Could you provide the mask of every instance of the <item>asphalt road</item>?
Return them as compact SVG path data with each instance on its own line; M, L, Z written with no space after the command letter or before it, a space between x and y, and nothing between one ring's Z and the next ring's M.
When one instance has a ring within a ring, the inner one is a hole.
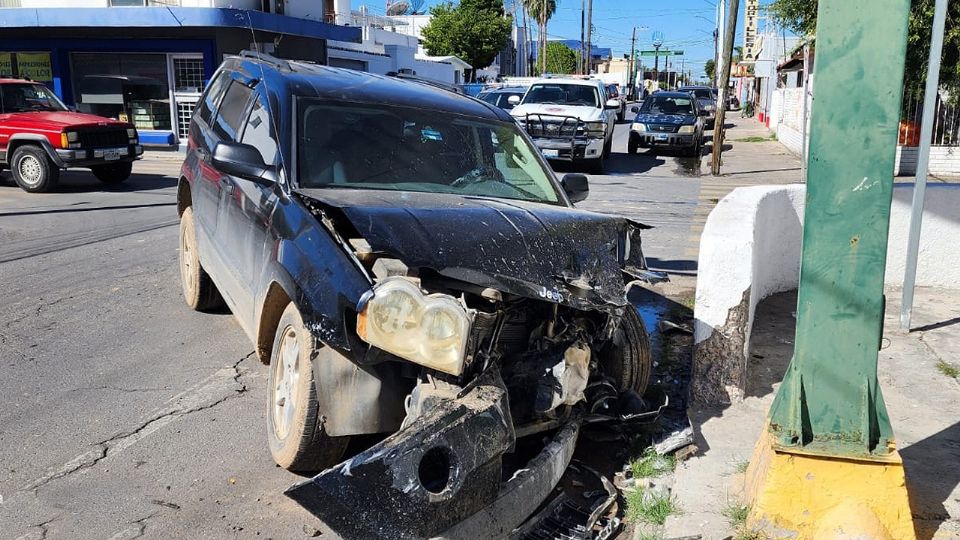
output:
M175 199L177 160L163 159L138 162L132 180L109 190L84 172L65 174L57 194L26 194L15 187L7 172L0 176L0 514L0 539L199 538L301 538L328 530L281 493L300 478L273 465L266 447L266 368L252 357L252 346L229 314L198 314L187 309L182 301L178 274ZM591 197L580 206L598 211L620 213L657 227L644 237L644 248L653 266L683 272L691 266L684 258L699 187L696 159L625 155L627 123L619 125L608 175L591 176Z

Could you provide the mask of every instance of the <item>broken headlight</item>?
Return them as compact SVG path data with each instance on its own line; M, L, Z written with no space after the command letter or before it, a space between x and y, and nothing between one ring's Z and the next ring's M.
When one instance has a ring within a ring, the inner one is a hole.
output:
M404 279L386 279L374 287L373 295L362 308L357 321L357 333L361 339L372 345L397 356L426 367L454 375L460 375L463 368L467 338L471 324L471 317L460 303L447 296L425 296L415 285Z

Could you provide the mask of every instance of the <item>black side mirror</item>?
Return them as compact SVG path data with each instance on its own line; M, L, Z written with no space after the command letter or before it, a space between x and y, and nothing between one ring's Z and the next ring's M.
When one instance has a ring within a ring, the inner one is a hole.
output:
M638 106L632 106L630 110L634 113L638 113L640 109L639 108Z
M561 184L570 201L576 203L587 199L589 192L588 180L586 175L577 173L571 173L563 176L561 180Z
M277 171L275 167L265 164L259 151L251 145L233 142L222 142L217 143L212 156L212 163L215 168L222 173L254 182L263 185L268 185L277 182Z

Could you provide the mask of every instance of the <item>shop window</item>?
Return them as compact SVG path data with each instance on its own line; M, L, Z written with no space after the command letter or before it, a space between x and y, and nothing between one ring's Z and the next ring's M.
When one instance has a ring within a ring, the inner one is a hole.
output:
M269 165L275 164L277 153L277 144L272 134L270 118L268 110L264 106L260 99L255 100L248 120L244 129L241 142L247 144L251 145L258 149L265 163Z
M53 79L52 74L50 52L0 52L0 76L7 76L26 79L50 85Z
M236 140L246 107L252 92L250 88L234 80L229 86L220 105L213 128L215 133L223 140Z
M172 130L166 54L86 53L72 53L73 83L75 91L75 100L79 111L132 122L139 130Z
M175 92L196 93L202 92L204 85L204 63L202 58L173 58L174 80Z

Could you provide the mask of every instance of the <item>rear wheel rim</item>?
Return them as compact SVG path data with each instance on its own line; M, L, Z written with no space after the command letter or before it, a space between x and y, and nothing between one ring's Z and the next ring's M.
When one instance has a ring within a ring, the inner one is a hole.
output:
M193 295L196 284L196 279L195 274L197 270L196 263L194 259L194 251L192 248L192 243L189 238L189 232L185 226L181 238L180 254L181 268L181 272L184 291L189 298Z
M17 167L18 172L21 179L25 184L32 186L38 185L42 181L43 167L39 160L34 156L29 154L22 157L19 161Z
M274 433L279 440L285 440L290 432L297 412L300 372L300 344L293 326L288 326L285 330L281 339L276 359L275 376L272 387L271 411L273 419Z

